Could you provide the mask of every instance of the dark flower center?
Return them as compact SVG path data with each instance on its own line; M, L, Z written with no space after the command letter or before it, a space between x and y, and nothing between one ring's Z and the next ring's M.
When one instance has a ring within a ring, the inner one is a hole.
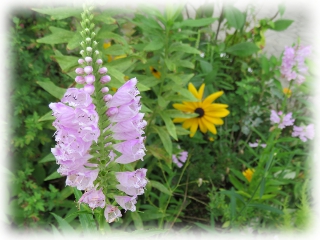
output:
M194 112L200 115L197 117L199 118L203 117L205 112L204 111L202 108L196 108Z

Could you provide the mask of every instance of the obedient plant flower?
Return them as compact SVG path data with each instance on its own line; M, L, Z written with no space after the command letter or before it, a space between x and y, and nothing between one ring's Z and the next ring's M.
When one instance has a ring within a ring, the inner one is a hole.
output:
M181 152L177 154L173 154L172 157L172 162L175 163L180 169L183 165L183 163L185 163L188 157L188 152L186 151L181 151Z
M186 129L190 129L190 137L194 136L199 126L201 132L206 133L208 130L214 134L217 134L216 125L221 125L224 123L222 118L227 116L230 112L226 109L228 106L227 104L213 103L214 99L215 100L223 94L223 90L210 95L203 100L203 96L205 85L206 84L202 84L198 92L193 84L189 82L188 89L199 101L193 102L182 102L182 104L173 104L173 107L184 112L189 113L197 113L199 116L192 118L174 118L173 121L175 123L183 123L182 127Z
M256 139L256 142L252 143L249 143L249 145L252 149L253 148L260 146L263 148L265 148L267 145L260 142L260 140Z
M66 185L85 191L78 203L88 204L91 209L97 208L104 212L105 219L110 223L122 216L119 208L111 204L116 202L125 210L136 211L137 196L143 194L147 182L146 175L147 169L141 169L131 172L121 172L119 164L127 164L139 160L143 160L145 153L143 130L147 123L143 118L144 114L140 112L141 108L139 91L136 87L138 79L132 78L120 87L114 95L109 94L109 89L105 84L111 81L107 67L102 66L103 62L99 57L98 45L95 40L94 25L91 21L93 16L88 8L81 14L82 18L81 25L83 29L80 34L83 38L81 52L82 58L77 61L81 65L75 69L76 75L75 82L84 87L68 89L59 103L50 103L49 107L51 108L56 119L52 125L57 129L54 135L57 143L52 152L60 166L57 172L66 177Z
M281 69L281 73L283 77L289 81L295 80L298 84L302 84L305 80L305 76L303 76L307 73L308 69L306 65L305 64L305 59L311 52L311 46L296 46L294 47L285 47L285 49L282 61Z
M275 124L278 124L278 128L282 129L286 127L287 126L292 126L295 120L295 119L292 118L292 114L291 112L287 114L286 115L282 113L282 111L277 112L273 110L271 110L271 112L270 121Z
M309 126L303 126L299 127L297 126L293 126L293 130L292 135L294 137L298 137L304 142L308 141L306 140L308 139L312 140L314 137L314 125L312 124L307 125Z

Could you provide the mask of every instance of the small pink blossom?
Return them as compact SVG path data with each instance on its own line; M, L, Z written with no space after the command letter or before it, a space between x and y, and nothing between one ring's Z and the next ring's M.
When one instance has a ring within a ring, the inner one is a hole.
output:
M304 142L308 141L306 140L308 139L312 140L314 137L314 125L312 124L307 125L309 126L300 126L302 127L294 126L293 129L292 136L294 137L298 137Z
M249 143L249 146L253 148L260 146L263 148L265 148L267 145L260 142L260 140L256 139L256 142L252 143Z
M285 115L280 111L277 113L276 111L272 110L271 111L270 121L275 124L278 124L278 127L281 129L285 128L286 126L290 126L294 124L295 119L292 118L292 114L291 112Z
M124 209L127 211L128 210L132 211L133 213L136 209L136 208L135 204L137 203L136 198L136 196L131 197L129 196L115 196L115 199L118 204Z
M114 222L117 218L121 217L122 215L119 209L118 208L118 207L110 205L107 205L105 209L104 214L105 217L107 222L110 223Z
M81 203L83 202L88 204L90 208L94 209L94 208L98 207L103 208L105 207L105 195L103 194L102 189L98 190L94 189L91 189L83 194L81 198L80 198L78 202Z

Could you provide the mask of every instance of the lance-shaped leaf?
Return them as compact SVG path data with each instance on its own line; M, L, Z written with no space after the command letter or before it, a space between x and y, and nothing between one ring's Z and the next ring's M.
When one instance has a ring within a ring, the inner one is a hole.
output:
M37 81L38 86L39 85L45 90L53 96L59 99L61 99L65 93L66 91L66 89L56 86L53 82L49 81L43 82Z
M170 156L172 156L172 141L171 141L169 133L163 128L155 125L151 127L153 128L153 130L158 134L163 145L166 151L169 155Z
M165 125L170 135L176 140L178 140L177 137L175 126L168 114L165 113L167 112L159 112L159 114L165 123Z
M67 18L72 16L80 18L82 10L81 8L69 7L57 7L53 8L45 8L47 9L32 8L34 11L52 16L52 18L59 20Z
M189 46L191 45L180 43L173 43L169 48L169 52L172 53L170 52L175 52L175 51L187 53L194 54L200 54L201 52L197 49L193 47Z
M242 42L244 43L239 43L232 46L226 49L226 52L233 55L242 57L249 56L259 51L260 50L254 43L248 42Z
M52 33L52 34L36 40L40 43L53 44L67 43L74 37L75 33L71 31L69 31L64 29L51 26L50 25L49 29Z

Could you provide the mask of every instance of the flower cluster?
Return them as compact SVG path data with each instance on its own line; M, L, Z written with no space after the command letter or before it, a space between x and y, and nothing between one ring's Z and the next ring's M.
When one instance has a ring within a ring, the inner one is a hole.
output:
M53 124L56 128L55 138L57 145L51 150L60 166L57 172L67 177L65 184L85 191L78 202L88 204L91 209L98 208L104 209L105 219L110 223L122 216L118 206L113 206L110 196L125 210L136 211L135 207L137 196L143 194L147 182L146 175L147 169L141 169L131 172L120 172L121 167L117 164L127 164L139 160L143 160L145 153L143 130L147 123L143 118L144 114L140 113L141 108L139 92L136 87L137 79L133 78L120 87L114 95L109 94L109 89L105 84L111 81L111 77L107 74L108 68L101 66L103 62L99 57L99 52L96 48L97 44L93 30L94 24L90 22L94 16L86 9L82 15L82 29L81 34L84 40L80 43L83 49L79 52L83 57L77 61L81 65L74 71L78 74L75 79L76 83L83 84L83 88L68 88L60 103L52 103L48 106L53 110L53 114L56 118Z
M295 120L296 119L292 119L292 114L291 112L287 114L286 115L281 112L283 111L279 111L278 114L275 110L271 110L271 112L270 121L275 124L278 124L278 127L281 129L285 128L287 126L292 126Z
M183 165L183 163L185 163L188 157L188 152L186 151L182 151L177 154L173 154L172 157L172 162L175 163L180 169Z
M294 80L296 80L298 84L302 84L305 80L305 78L304 74L306 74L308 70L307 66L305 64L305 59L311 52L311 47L309 46L297 46L293 47L285 47L284 55L282 60L281 71L282 76L289 81Z
M312 140L314 137L314 125L312 124L307 125L309 126L300 126L302 127L294 126L293 129L292 136L294 137L298 137L304 142L308 141L306 140L308 139Z
M97 125L99 118L94 105L90 96L83 88L79 89L75 88L69 88L62 99L60 103L52 103L48 106L53 110L53 114L56 118L52 125L57 129L55 137L57 144L52 150L52 152L60 166L58 172L62 175L67 176L66 184L70 186L76 187L80 190L88 189L93 187L93 181L97 178L98 171L87 168L84 166L93 167L97 165L88 163L88 160L92 157L88 152L94 140L96 143L100 133L100 131ZM65 105L66 102L70 105Z

